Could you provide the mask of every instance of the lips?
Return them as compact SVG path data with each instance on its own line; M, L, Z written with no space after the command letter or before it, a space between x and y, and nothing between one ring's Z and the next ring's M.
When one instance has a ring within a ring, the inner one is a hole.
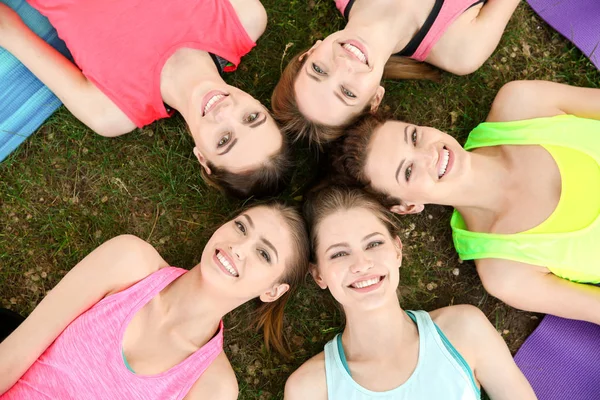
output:
M216 105L224 100L229 94L225 92L217 90L212 90L206 94L203 98L202 105L202 116L207 115L210 111L214 109Z
M437 167L437 171L438 179L442 179L445 175L449 173L453 164L453 154L445 145L439 153L438 160L436 167Z
M340 44L342 48L349 54L354 58L363 64L368 65L368 54L364 45L356 40L350 40Z
M235 277L239 277L239 272L235 264L229 255L224 251L220 249L217 249L212 259L222 272L229 276Z
M379 288L384 280L386 276L378 275L371 275L365 276L359 278L347 287L360 293L364 293L373 291Z

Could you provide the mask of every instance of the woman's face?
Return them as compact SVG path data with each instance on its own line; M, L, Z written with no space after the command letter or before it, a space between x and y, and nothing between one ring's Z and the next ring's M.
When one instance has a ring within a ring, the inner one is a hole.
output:
M259 296L262 301L274 301L289 289L288 284L281 284L280 280L294 255L293 239L287 223L280 212L265 206L257 206L247 210L234 219L221 226L212 236L203 250L200 267L203 281L217 290L225 297L238 299L240 304Z
M304 56L305 62L296 79L294 88L297 102L300 111L308 120L321 124L333 126L339 126L345 124L353 117L359 114L368 106L375 110L383 97L384 89L380 85L383 72L383 66L374 66L370 63L368 45L358 37L343 30L334 33L323 40L316 43Z
M346 311L375 309L391 299L397 299L396 292L399 282L399 268L402 260L401 243L398 237L392 237L383 223L369 210L362 208L355 208L348 210L342 210L328 216L319 223L317 237L318 246L316 250L317 266L312 268L313 278L322 289L329 288L330 292Z
M439 204L448 205L448 197L456 188L456 183L462 179L468 164L468 154L453 137L434 128L417 126L398 121L387 121L374 132L371 141L365 167L365 173L373 188L397 198L402 199L403 203L418 205L431 204ZM398 209L393 209L394 212L405 213Z
M233 173L240 173L257 169L271 157L280 151L283 142L282 135L275 122L266 109L261 103L248 94L232 86L224 85L221 87L212 87L208 90L198 90L194 95L192 102L194 109L190 114L187 121L196 145L194 152L202 166L210 173L208 165L209 161L217 167L228 170Z

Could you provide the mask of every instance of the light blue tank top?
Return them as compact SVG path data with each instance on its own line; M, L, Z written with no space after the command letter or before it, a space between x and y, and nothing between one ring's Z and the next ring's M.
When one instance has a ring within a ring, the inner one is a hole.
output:
M336 337L325 345L325 363L328 400L365 400L369 399L402 400L431 400L435 399L454 400L479 400L481 396L480 390L476 385L471 369L464 359L452 345L440 329L434 323L428 313L424 311L407 311L408 315L415 321L419 334L419 355L416 368L407 381L397 388L384 392L377 392L371 391L361 386L352 379L346 360L341 341L341 334L336 335Z

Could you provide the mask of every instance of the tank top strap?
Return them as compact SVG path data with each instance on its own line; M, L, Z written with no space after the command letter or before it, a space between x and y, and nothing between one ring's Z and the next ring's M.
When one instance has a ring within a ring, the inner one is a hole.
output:
M188 271L184 269L175 267L163 267L129 287L119 292L109 296L101 300L98 305L114 303L115 302L126 302L134 307L139 304L144 304L157 294L169 284Z

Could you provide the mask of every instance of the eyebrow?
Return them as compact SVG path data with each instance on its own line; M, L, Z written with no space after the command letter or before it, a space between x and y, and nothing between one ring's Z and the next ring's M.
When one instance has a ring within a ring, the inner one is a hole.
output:
M309 72L311 69L310 67L311 63L307 63L306 65L306 69L305 70L307 75L314 80L318 82L320 82L322 81L320 77L317 76L312 74Z
M274 252L277 259L278 261L279 257L277 250L273 244L268 240L265 238L261 236L260 239L262 242ZM255 226L252 219L249 215L245 214L241 215L246 218L249 225L254 230Z
M237 142L238 140L236 137L227 147L223 152L217 154L220 155L224 155L228 153Z
M351 106L351 104L347 103L347 102L338 92L334 92L334 95L347 106Z
M399 174L405 161L405 159L401 159L403 160L400 162L395 174L396 181L399 183ZM410 126L411 125L407 125L404 130L404 140L407 145L408 143L408 129Z
M342 243L337 243L330 246L325 250L325 254L326 253L333 248L340 247L350 247L349 243L345 242L340 242ZM374 232L372 233L367 235L361 240L364 241L365 241L373 237L379 235L383 235L379 232Z
M259 121L249 125L250 128L255 128L265 123L267 119L267 117L265 114L264 118L263 118Z
M377 232L374 232L368 235L363 238L363 241L365 241L373 237L378 235L382 235L381 233L376 231Z

